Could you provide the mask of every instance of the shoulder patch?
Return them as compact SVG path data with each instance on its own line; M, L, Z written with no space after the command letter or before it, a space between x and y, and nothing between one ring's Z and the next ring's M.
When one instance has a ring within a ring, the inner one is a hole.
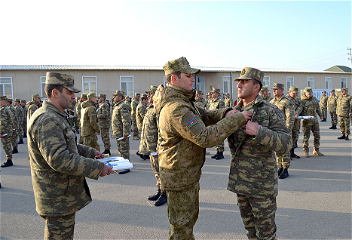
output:
M188 128L189 127L190 128L196 124L197 124L197 123L196 119L193 119L191 120L187 123Z

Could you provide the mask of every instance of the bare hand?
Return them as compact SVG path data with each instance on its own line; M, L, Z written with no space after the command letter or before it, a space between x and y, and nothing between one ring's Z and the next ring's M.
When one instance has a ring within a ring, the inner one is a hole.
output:
M103 176L109 175L115 172L112 170L112 167L110 167L104 164L104 167L100 175L100 177L105 177Z
M248 121L246 125L246 129L243 131L247 134L252 136L256 136L258 131L259 124L256 122L254 122Z
M244 112L240 112L243 114L247 121L249 121L251 119L252 115L252 113L248 111L242 111Z
M225 118L231 115L235 112L235 110L231 110L227 112L226 111Z
M104 156L101 152L97 151L95 153L95 158L98 159L103 159L104 157Z
M123 140L127 140L128 138L128 136L123 136Z

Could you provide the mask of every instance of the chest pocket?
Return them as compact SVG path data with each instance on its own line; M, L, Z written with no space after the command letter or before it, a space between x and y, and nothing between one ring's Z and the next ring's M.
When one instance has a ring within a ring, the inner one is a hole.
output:
M77 145L77 138L75 134L70 128L66 128L64 132L66 143L67 141L68 146L75 145Z

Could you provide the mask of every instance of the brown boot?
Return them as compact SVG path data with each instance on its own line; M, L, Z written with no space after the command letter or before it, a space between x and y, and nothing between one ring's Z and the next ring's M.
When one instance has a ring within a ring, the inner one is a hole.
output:
M324 154L323 154L318 150L320 149L316 149L313 151L313 155L320 156L324 156Z

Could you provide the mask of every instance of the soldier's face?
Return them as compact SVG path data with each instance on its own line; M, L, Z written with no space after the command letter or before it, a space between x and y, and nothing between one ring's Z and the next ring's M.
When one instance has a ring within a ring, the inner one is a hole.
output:
M273 89L273 93L275 97L281 97L283 92L283 89Z
M326 93L322 93L323 96L326 96Z
M140 98L139 94L138 96L137 94L135 97L136 100L139 100Z
M215 92L212 94L213 98L218 98L219 94Z
M335 96L335 92L331 92L331 95L334 96Z
M341 91L342 96L343 95L346 95L347 93L347 91Z
M42 102L40 100L42 99L38 98L34 98L34 102L35 101L39 103Z
M60 93L58 101L59 106L63 109L67 109L71 107L73 102L74 100L75 102L75 96L73 91L69 91L68 89L64 88L63 87L62 93Z
M291 98L295 98L298 94L299 93L295 93L291 91L289 91L289 94Z
M237 85L238 91L238 97L241 98L245 99L252 96L252 95L256 93L255 92L254 86L255 88L254 80L250 79L248 80L239 80Z
M192 74L182 73L184 72L182 72L179 79L177 75L172 75L172 80L174 80L173 82L176 86L181 88L187 91L192 91L193 89L193 84L195 81L195 80Z
M21 102L21 106L24 107L25 105L26 104Z

